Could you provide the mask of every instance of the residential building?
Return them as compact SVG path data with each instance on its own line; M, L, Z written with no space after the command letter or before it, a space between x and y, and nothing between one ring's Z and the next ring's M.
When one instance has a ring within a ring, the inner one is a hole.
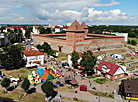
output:
M128 33L124 33L114 32L107 32L103 31L103 33L110 34L115 34L117 36L124 36L125 42L127 42L128 38Z
M33 29L32 34L40 34L40 32L38 28L40 26L33 26Z
M21 30L23 34L24 37L25 35L25 28L21 26L15 26L11 27L8 27L4 30L2 31L7 33L8 31L7 30L9 29L14 31L15 27L18 31L18 29L22 29Z
M11 34L7 34L1 33L0 34L0 46L4 46L9 44L10 43L10 39L9 39ZM16 35L17 34L13 33L12 34L16 40Z
M69 29L69 26L65 26L59 25L60 26L55 26L55 33L58 32L62 32L60 31L65 30L66 31L68 27Z
M137 100L138 102L138 78L135 79L124 80L123 79L120 87L121 89L120 92L121 90L123 94L125 99L133 100Z
M104 61L103 60L97 68L96 71L97 76L98 75L100 75L112 81L123 78L125 76L126 68L125 66L118 65Z
M43 65L44 63L44 53L39 51L39 50L33 48L31 49L23 50L24 55L23 59L27 62L26 65L26 67L30 67L37 66L39 64Z

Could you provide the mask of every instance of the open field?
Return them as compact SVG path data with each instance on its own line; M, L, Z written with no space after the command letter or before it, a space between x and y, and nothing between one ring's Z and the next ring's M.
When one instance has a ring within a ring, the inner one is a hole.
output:
M131 40L136 40L138 43L138 39L137 38L133 38L129 37L127 38Z
M127 46L131 46L129 47L136 49L134 50L138 50L138 46L135 46L130 44L126 44Z
M123 49L113 50L105 51L93 52L95 55L96 56L103 54L112 53L114 54L119 53L127 53L128 52L125 48Z
M1 69L1 70L4 74L8 74L8 76L12 76L13 77L18 78L18 75L20 75L21 79L29 77L28 76L29 72L34 71L36 72L38 70L35 68L33 69L21 68L17 70L16 69L14 70L7 70ZM7 77L6 75L5 77Z
M36 93L36 92L29 94L26 95L28 96L24 96L24 91L22 90L20 90L21 93L21 100L20 98L21 101L30 102L47 102L43 99L45 99L45 94ZM0 90L0 96L3 97L12 99L19 100L19 90L18 89L14 89L16 90L10 91L9 90L7 94L2 93L4 92L4 90Z

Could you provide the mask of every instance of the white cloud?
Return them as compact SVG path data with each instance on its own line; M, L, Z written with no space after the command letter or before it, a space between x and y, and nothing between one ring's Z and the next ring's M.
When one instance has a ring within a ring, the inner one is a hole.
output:
M130 24L128 23L138 24L138 15L129 15L123 12L119 9L117 9L106 11L98 10L94 9L94 7L107 6L111 6L120 4L121 3L114 0L111 0L110 3L108 3L104 4L100 2L101 0L57 0L0 0L1 4L0 11L0 23L9 23L7 22L14 23L37 23L56 24L65 24L71 22L73 22L76 18L80 23L83 21L84 21L88 24ZM31 15L27 18L25 14L23 16L22 11L17 13L17 11L13 11L11 10L15 9L18 8L21 10L24 9L26 13L26 14ZM8 15L5 15L5 11L7 14Z

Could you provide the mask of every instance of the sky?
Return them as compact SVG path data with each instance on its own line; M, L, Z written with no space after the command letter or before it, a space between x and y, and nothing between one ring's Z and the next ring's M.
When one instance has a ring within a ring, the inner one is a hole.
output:
M138 0L0 0L0 24L53 24L60 25L58 24L66 25L67 23L71 23L75 20L77 20L81 24L84 20L85 21L87 25L138 25L138 10L137 3L138 5Z

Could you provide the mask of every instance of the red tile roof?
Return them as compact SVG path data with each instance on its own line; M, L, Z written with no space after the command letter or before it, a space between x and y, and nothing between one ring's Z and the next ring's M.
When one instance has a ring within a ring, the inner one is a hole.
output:
M60 26L55 26L55 28L60 28Z
M81 25L83 29L84 28L88 28L85 22L83 21Z
M31 56L44 55L44 53L39 51L40 50L34 50L31 49L27 50L23 50L24 55L27 56Z
M102 63L96 68L101 71L102 71L102 66L104 65L109 69L111 70L109 72L105 72L111 75L115 75L114 74L118 69L120 66L115 64L104 61L100 62ZM123 70L123 69L122 68L122 70Z
M12 27L7 27L7 29L15 29L15 27L18 31L18 29L22 29L25 30L25 28L20 26L14 26Z
M66 27L66 29L70 27L68 26L63 26L64 30Z
M80 32L84 31L84 30L81 25L76 21L78 20L76 20L70 25L72 26L68 26L70 27L65 31L72 31L79 32L82 31Z

